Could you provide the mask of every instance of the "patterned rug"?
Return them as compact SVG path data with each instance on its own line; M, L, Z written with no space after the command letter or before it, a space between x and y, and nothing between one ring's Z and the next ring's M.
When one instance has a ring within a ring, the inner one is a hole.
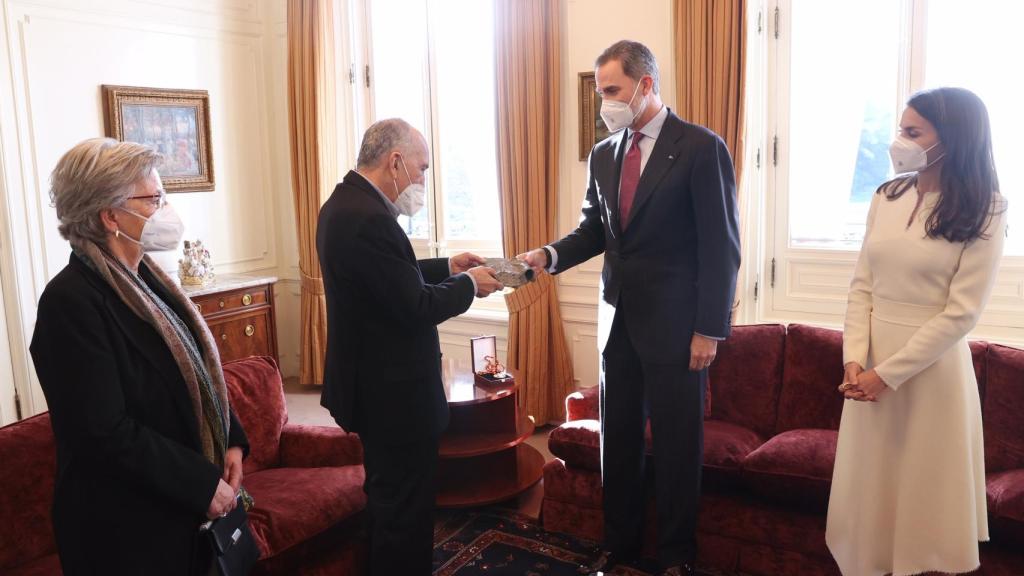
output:
M577 566L591 557L596 548L596 542L542 530L533 519L503 509L487 508L462 511L442 511L438 513L434 536L434 576L468 576L489 575L512 576L577 576ZM620 576L647 576L658 573L655 560L644 560L637 564L619 567L606 574Z

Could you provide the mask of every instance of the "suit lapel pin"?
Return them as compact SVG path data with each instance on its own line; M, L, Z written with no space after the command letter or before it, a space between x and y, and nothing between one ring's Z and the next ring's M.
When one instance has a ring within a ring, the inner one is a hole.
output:
M670 160L674 160L674 156L670 154L669 156L668 154L668 159Z

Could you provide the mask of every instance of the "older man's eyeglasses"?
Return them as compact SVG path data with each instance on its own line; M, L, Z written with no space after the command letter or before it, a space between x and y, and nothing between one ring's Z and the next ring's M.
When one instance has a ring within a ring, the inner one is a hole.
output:
M166 194L162 192L161 193L149 195L131 196L127 198L130 200L134 199L146 201L151 207L157 210L163 207L167 203Z

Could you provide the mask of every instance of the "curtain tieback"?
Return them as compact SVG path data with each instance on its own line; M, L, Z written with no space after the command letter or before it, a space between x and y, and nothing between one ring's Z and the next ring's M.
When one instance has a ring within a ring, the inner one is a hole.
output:
M322 278L309 276L303 272L301 275L301 289L303 293L307 293L315 295L324 295L325 292Z

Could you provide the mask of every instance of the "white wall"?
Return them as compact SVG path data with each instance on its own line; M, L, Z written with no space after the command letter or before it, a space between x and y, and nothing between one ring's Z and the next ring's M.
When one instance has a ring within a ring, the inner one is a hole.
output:
M268 141L275 171L272 187L279 259L277 273L279 281L275 288L280 369L285 377L299 376L300 322L300 292L297 238L293 195L291 185L290 152L288 135L286 2L279 0L264 0L267 7L267 64L264 71L268 94L270 128L275 137Z
M14 240L0 255L9 330L20 335L12 341L11 361L19 386L34 378L25 348L34 324L36 303L46 283L66 264L70 249L56 231L56 217L47 197L49 174L59 157L79 140L103 135L101 84L208 90L216 191L176 194L171 199L186 224L186 238L201 238L210 249L217 272L263 272L277 275L294 251L282 231L284 201L290 198L284 89L284 3L276 0L179 0L175 1L119 0L4 0L0 50L0 165L4 192L0 223L7 223L0 235ZM35 385L26 413L46 409ZM173 269L178 253L160 255L161 265ZM297 340L284 332L279 338L284 352ZM288 327L293 315L282 309L282 327Z

